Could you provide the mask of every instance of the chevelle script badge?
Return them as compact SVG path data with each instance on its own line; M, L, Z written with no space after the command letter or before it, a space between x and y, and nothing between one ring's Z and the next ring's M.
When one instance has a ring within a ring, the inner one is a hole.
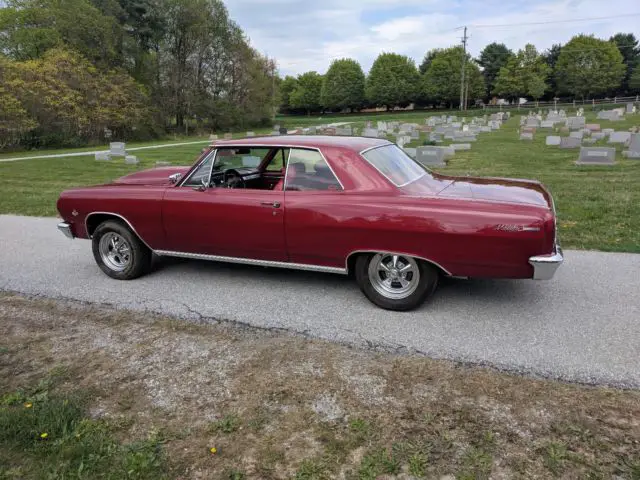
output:
M499 224L494 227L494 230L500 231L511 232L537 231L541 229L538 227L531 227L519 225L509 224Z

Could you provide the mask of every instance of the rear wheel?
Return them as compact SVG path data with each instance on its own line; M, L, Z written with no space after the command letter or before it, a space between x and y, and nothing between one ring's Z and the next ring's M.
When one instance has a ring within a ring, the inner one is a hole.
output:
M99 225L93 234L92 241L92 248L94 257L98 265L104 273L113 278L121 280L127 280L136 278L148 272L150 268L152 256L151 252L128 227L118 221L108 220Z
M367 298L380 307L391 310L404 311L414 309L423 303L435 290L438 280L438 273L434 267L423 261L410 256L390 253L378 253L369 255L361 255L356 259L355 270L356 281Z

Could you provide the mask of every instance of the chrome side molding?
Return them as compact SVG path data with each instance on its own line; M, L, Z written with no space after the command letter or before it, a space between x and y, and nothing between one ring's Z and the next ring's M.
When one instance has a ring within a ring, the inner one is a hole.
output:
M181 252L162 250L154 250L154 253L161 256L167 256L212 261L250 265L267 267L282 268L311 271L347 275L347 270L343 268L316 265L264 260L236 257L229 257L225 256L201 254L185 252Z

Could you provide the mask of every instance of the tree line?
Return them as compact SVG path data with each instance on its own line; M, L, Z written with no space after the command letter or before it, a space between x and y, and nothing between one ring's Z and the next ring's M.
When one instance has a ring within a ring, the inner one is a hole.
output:
M157 137L171 130L189 134L189 129L221 130L270 124L274 109L276 63L256 51L249 43L240 27L231 19L222 0L7 0L0 10L0 147L71 146L103 141L107 138L128 139Z
M352 59L334 59L324 76L314 72L306 72L296 77L286 76L280 83L280 111L290 113L308 113L318 111L352 111L369 107L405 107L411 104L435 107L459 107L464 59L464 89L469 102L490 102L499 97L511 101L521 98L550 100L559 96L570 96L577 99L589 99L598 96L631 95L640 94L640 44L633 34L618 33L606 41L587 35L574 36L566 45L553 45L548 51L540 52L530 43L516 53L500 43L490 43L475 60L459 46L428 51L418 67L409 57L393 53L382 53L377 58L366 76L357 61Z

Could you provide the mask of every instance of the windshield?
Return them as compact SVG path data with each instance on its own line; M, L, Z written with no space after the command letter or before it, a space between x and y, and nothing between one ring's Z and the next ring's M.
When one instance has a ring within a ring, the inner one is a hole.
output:
M394 144L384 146L372 149L364 152L362 156L383 175L395 185L398 187L402 187L419 179L427 174L425 168L408 156L404 151Z

